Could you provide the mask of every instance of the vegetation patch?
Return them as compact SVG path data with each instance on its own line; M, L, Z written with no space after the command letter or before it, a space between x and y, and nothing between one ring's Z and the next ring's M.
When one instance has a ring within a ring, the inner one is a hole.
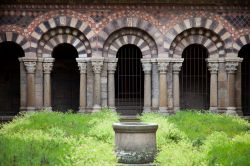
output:
M17 166L30 165L64 165L107 166L115 166L117 161L114 151L114 133L111 125L119 120L118 116L113 112L105 109L100 112L91 114L80 114L51 112L43 111L23 114L12 121L0 127L0 166L17 165ZM208 113L203 113L200 111L186 110L170 116L165 116L154 113L148 113L141 116L141 120L145 122L153 122L158 124L157 139L158 153L155 162L160 165L172 165L176 166L197 165L250 165L250 123L238 117Z

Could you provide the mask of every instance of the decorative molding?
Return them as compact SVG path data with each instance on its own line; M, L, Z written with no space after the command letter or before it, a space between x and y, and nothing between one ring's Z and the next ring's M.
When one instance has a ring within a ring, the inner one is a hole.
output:
M225 67L227 72L230 73L235 73L240 62L242 62L243 59L241 58L226 58L225 60L226 62Z
M176 59L171 59L171 63L173 64L173 73L179 73L181 70L182 64L184 60L184 58L174 58Z
M209 70L211 74L216 74L218 72L219 64L218 62L208 62L208 70Z
M49 74L51 73L53 67L53 63L51 62L43 62L43 72Z
M87 73L87 63L89 59L87 58L76 58L76 60L78 64L79 69L81 74L83 74Z

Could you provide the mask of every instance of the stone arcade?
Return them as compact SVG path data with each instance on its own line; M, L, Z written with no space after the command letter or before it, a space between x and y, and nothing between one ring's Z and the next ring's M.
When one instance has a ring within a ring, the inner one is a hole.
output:
M72 109L81 113L98 111L102 107L108 107L124 114L135 114L139 112L160 112L164 114L171 114L182 109L209 109L214 112L243 115L250 115L250 99L249 95L250 75L250 9L246 1L240 1L230 4L227 0L207 1L186 1L174 3L171 0L163 4L153 1L149 4L140 3L128 4L122 2L103 4L99 3L91 4L81 3L77 0L67 4L63 1L59 1L55 4L44 4L26 0L14 2L5 0L0 6L0 112L0 116L14 115L21 111L31 111L45 109L56 111L65 111Z

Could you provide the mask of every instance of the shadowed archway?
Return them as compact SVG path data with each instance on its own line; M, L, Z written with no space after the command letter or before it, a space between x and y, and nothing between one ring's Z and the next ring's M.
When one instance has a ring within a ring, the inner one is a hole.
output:
M1 59L0 64L0 115L15 115L19 112L20 102L20 63L18 59L19 57L23 57L24 56L24 52L20 45L19 45L14 42L2 42L4 43L0 43L0 55Z
M51 72L52 92L52 104L53 110L57 111L61 111L63 112L73 109L71 110L77 111L79 108L79 94L80 82L79 78L80 78L77 64L76 59L78 55L77 51L72 45L64 43L56 46L53 51L52 55L55 60L52 73Z

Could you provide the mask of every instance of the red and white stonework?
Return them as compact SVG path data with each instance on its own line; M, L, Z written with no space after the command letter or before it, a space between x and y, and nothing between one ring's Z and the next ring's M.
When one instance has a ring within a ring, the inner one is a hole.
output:
M11 41L19 45L23 50L25 54L20 60L20 110L39 110L45 108L54 110L51 104L51 78L50 74L53 69L54 60L52 53L57 44L68 43L76 48L78 55L76 61L79 67L80 86L79 93L79 112L94 112L103 107L115 108L115 95L114 76L117 61L116 54L123 45L130 44L136 45L142 52L141 62L145 73L144 78L144 111L157 111L168 114L179 110L180 106L179 74L183 61L182 54L184 49L191 44L200 44L206 48L209 55L206 60L210 76L210 109L215 112L237 114L242 115L241 103L240 72L239 67L243 59L237 55L243 46L250 44L250 7L237 5L193 5L163 4L87 4L58 5L50 4L5 4L0 7L0 43Z

